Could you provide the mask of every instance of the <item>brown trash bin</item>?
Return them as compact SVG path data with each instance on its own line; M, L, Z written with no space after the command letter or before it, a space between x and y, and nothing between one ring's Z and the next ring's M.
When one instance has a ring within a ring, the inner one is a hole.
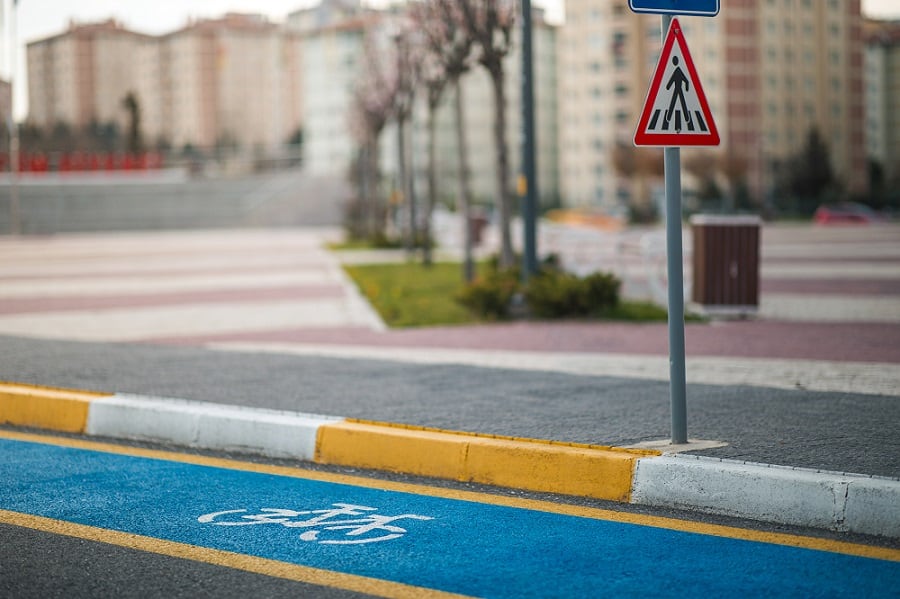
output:
M693 242L693 275L692 300L706 312L757 312L759 305L760 236L761 219L754 216L721 216L699 215L691 218Z

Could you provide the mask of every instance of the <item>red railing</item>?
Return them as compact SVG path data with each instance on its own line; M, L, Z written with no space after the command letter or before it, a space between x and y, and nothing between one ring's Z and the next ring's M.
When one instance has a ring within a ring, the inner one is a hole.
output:
M19 172L36 173L65 172L118 171L135 171L152 170L162 168L164 162L162 154L155 152L131 153L54 152L49 154L39 152L33 153L24 152L19 155ZM10 160L8 153L0 153L0 172L5 172L9 170Z

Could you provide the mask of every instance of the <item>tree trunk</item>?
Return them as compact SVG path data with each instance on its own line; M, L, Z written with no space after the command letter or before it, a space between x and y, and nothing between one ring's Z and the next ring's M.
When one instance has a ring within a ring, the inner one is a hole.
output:
M411 199L407 194L407 179L408 175L406 165L406 137L405 133L406 129L406 118L402 115L398 115L396 126L397 130L397 190L400 195L400 204L405 206L410 217L404 243L408 258L412 253L415 247L414 234L414 227L412 219L412 214Z
M465 282L470 282L474 280L473 242L471 218L471 192L469 176L467 145L465 134L463 101L461 80L457 77L451 82L455 88L455 103L458 162L459 208L463 222L463 249L464 253L463 266L463 274Z
M499 224L501 240L500 267L509 269L515 265L515 257L512 246L510 222L511 218L511 208L509 184L509 162L506 141L506 115L505 90L502 66L498 66L490 69L493 86L495 115L494 132L497 164L496 175L497 204L499 211Z
M431 237L432 233L431 224L437 196L437 164L436 155L437 151L436 140L436 117L437 105L429 101L428 119L427 123L428 133L427 179L428 191L422 226L423 256L423 265L428 266L432 265L432 242Z
M404 152L404 169L406 173L404 184L403 192L405 196L408 208L409 226L411 254L410 258L414 259L413 254L419 242L418 237L418 227L417 200L415 192L415 174L413 156L413 126L405 127L404 138L405 151Z
M379 152L378 135L374 134L369 138L367 155L368 163L367 165L368 193L367 203L369 208L369 232L370 238L374 238L381 230L381 212L379 204L379 194L380 190L379 179Z

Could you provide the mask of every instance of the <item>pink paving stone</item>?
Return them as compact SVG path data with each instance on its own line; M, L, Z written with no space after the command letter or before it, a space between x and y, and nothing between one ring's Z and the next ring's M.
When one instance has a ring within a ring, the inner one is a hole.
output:
M159 339L154 342L191 345L221 342L285 343L360 346L394 348L426 348L558 352L586 352L647 355L668 355L667 324L639 324L568 322L564 323L517 323L464 327L394 330L382 333L362 328L301 329L253 332L195 337ZM686 351L688 356L711 356L900 363L900 324L793 323L762 321L740 321L711 324L687 324L686 329Z
M199 276L227 274L244 274L250 272L257 274L294 272L327 274L333 272L332 268L315 264L279 264L277 269L264 266L245 265L233 266L228 265L216 266L204 266L188 269L168 269L136 270L125 267L112 270L93 271L88 267L77 272L72 272L49 275L41 274L39 270L30 274L5 275L0 277L0 281L24 281L53 279L66 280L89 279L115 279L125 276L132 277L136 276L150 278L189 278Z
M900 280L886 279L790 279L762 278L761 283L761 293L833 294L848 295L867 295L876 296L893 295L900 302Z
M269 288L222 290L166 293L146 293L135 295L117 295L57 297L29 297L0 299L0 314L19 314L64 311L117 309L211 303L257 302L316 299L341 298L345 295L343 287L339 285L310 285Z

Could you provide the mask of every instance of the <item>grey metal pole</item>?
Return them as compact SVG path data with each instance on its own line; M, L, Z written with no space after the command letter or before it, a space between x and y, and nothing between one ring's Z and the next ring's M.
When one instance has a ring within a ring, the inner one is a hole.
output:
M23 231L19 187L19 165L20 143L19 131L15 116L15 101L16 87L20 84L17 77L17 3L14 1L10 14L10 117L9 124L10 146L9 150L10 162L10 233L16 236Z
M538 271L536 231L537 209L537 183L535 157L535 145L533 61L532 26L531 0L522 0L522 108L522 179L525 188L520 190L524 230L523 239L523 259L522 277L525 282Z
M674 147L664 149L668 288L668 326L670 366L671 435L673 444L687 444L686 387L685 358L684 307L683 260L681 209L682 202L680 148ZM673 16L669 15L662 15L662 38L663 44Z

